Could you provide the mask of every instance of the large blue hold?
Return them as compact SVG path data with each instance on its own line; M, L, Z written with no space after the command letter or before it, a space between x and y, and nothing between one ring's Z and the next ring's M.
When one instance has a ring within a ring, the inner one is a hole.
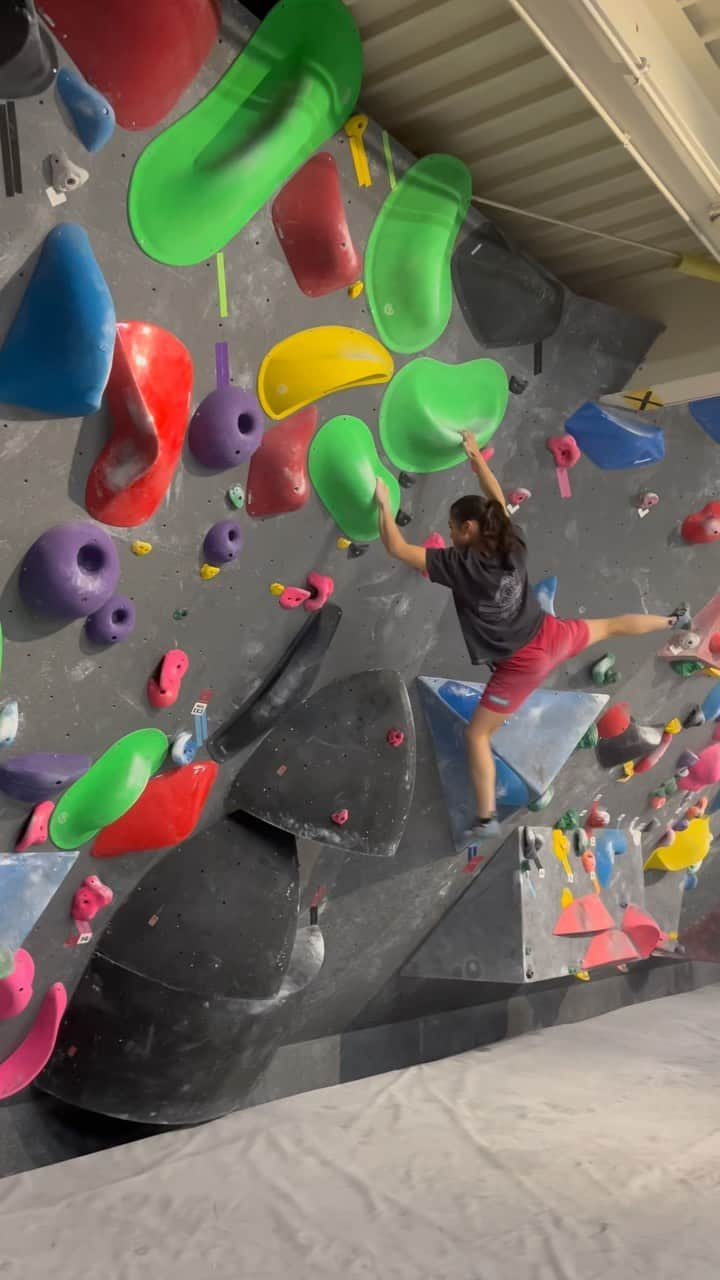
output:
M107 142L115 129L115 115L112 107L106 98L77 72L69 68L63 67L58 71L56 83L58 95L70 116L78 137L89 152L98 152Z
M543 611L555 617L555 598L558 586L558 577L554 575L546 578L533 585L532 589Z
M661 461L665 454L665 447L662 429L647 421L643 415L628 413L608 408L592 402L586 402L566 422L566 431L573 436L581 450L595 465L605 470L626 469Z
M720 397L713 397L692 402L688 406L691 415L698 424L716 443L720 443Z
M63 223L48 232L34 271L0 353L0 401L64 418L81 416L98 410L111 368L115 338L115 313L112 298L95 258L85 229L73 223Z
M434 687L446 682L420 677L418 684L424 711L432 736L438 770L444 794L454 847L458 853L467 848L461 833L471 825L476 811L476 805L468 769L464 732L467 720L438 696ZM498 808L513 810L527 807L530 797L524 782L504 761L497 757L495 761L497 770L496 793Z
M0 945L14 951L22 945L77 859L79 853L34 852L19 854L0 854Z
M522 779L532 799L538 798L545 792L571 755L580 739L609 701L606 695L581 692L568 692L539 689L532 693L520 709L513 714L494 735L492 741L494 753ZM485 688L483 684L422 677L420 683L468 724Z

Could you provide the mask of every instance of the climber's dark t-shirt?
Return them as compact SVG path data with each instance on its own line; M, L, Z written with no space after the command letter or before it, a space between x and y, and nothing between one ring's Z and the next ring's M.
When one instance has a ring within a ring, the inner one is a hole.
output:
M458 618L472 663L499 662L512 656L538 633L545 614L528 583L525 546L519 542L504 565L499 559L487 558L470 549L428 549L426 555L427 572L430 580L451 589Z

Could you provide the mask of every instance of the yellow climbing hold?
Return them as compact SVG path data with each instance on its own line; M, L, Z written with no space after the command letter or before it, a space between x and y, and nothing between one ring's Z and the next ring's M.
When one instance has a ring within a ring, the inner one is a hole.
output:
M144 556L149 554L152 550L152 544L148 542L140 540L134 540L131 545L131 550L134 555L139 556Z
M678 831L672 845L656 848L645 863L645 870L681 871L702 862L708 853L711 841L710 823L708 818L693 819L684 831Z
M343 390L389 382L394 370L393 358L380 342L371 335L350 327L331 325L304 330L293 334L276 344L263 359L258 374L257 393L263 409L271 418L282 419L325 396Z
M342 550L348 549L352 545L351 540L343 536L337 537L336 545L337 549Z
M220 570L218 567L204 563L200 569L200 577L204 580L210 580L219 574Z
M278 582L274 582L270 584L269 590L273 596L280 596L285 589L284 585Z
M358 113L351 116L344 125L344 130L349 139L351 155L357 182L359 187L368 187L373 185L363 138L368 125L368 115Z
M701 669L701 674L712 678L716 678L720 677L720 668L710 665L706 665Z
M571 905L574 900L572 892L569 888L565 887L562 891L561 896L561 908L564 909L568 906Z
M635 770L634 762L628 761L623 764L622 768L624 776L618 780L622 782L630 780L634 776Z
M574 977L579 980L586 982L590 981L590 973L586 970L575 971Z
M558 829L553 829L552 836L552 841L553 853L563 867L567 878L570 882L574 882L574 877L568 856L570 846L569 841L564 832Z
M682 731L682 722L677 718L672 718L665 726L664 732L672 735L676 735Z
M348 288L348 294L351 299L356 299L361 296L364 290L364 283L359 279Z

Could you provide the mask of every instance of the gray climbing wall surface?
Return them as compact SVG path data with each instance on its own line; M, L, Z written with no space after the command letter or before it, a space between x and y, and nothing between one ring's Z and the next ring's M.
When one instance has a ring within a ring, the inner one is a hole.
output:
M208 720L211 735L243 703L285 651L307 615L281 610L269 584L303 586L309 570L332 575L343 616L314 687L367 670L396 669L410 689L418 735L415 794L405 833L394 858L372 859L299 840L301 922L315 900L326 945L326 964L297 1000L281 1034L308 1040L344 1030L395 975L483 868L454 853L435 761L412 680L419 674L474 680L479 673L469 665L446 592L388 561L377 541L357 559L335 545L339 530L313 493L304 508L262 521L231 511L224 497L229 484L246 483L247 466L210 474L185 449L170 488L154 515L137 529L109 528L120 559L119 590L134 603L138 621L129 640L102 650L87 642L81 620L66 624L33 620L18 595L18 572L24 552L49 525L85 518L86 479L109 435L107 406L84 418L45 419L43 412L0 406L0 490L3 512L0 612L5 641L0 693L19 702L20 726L8 754L67 751L97 757L122 734L153 725L169 733L192 728L191 707L209 689ZM531 347L480 348L454 299L450 325L427 353L452 364L490 354L527 387L511 400L495 438L495 468L507 492L522 485L533 491L521 514L529 540L531 580L558 575L557 613L590 617L629 611L667 611L685 597L698 609L717 588L716 551L712 545L688 546L677 535L681 518L714 498L715 443L681 409L655 414L665 431L666 459L636 470L604 472L584 457L571 473L572 498L562 500L546 441L582 403L622 386L656 334L653 324L566 294L559 328L544 342L542 372L534 377ZM215 343L228 342L231 384L253 392L260 363L273 345L296 331L319 325L346 325L375 334L365 292L352 299L345 288L316 298L301 293L278 241L267 202L223 251L228 313L222 316L215 256L192 266L168 266L144 256L131 235L125 212L129 178L139 154L161 126L138 133L117 128L105 148L89 156L63 122L51 88L17 103L23 192L4 199L0 233L0 338L9 328L46 234L67 219L84 227L121 321L140 320L169 329L187 347L194 366L192 409L216 386ZM49 984L64 982L70 999L103 928L162 853L139 853L98 862L86 846L25 943L35 960L35 998L20 1016L0 1022L0 1062L23 1041ZM668 820L679 806L674 796L655 814L647 805L649 791L669 777L681 749L700 750L711 738L707 724L678 735L655 770L624 782L600 769L592 749L575 753L558 778L546 826L570 806L585 811L599 793L614 825L626 827L633 818ZM650 638L613 644L624 679L604 692L628 700L637 721L661 726L703 700L711 682L700 674L684 681L657 657ZM371 121L364 138L372 185L358 187L348 136L339 130L322 146L337 162L349 229L360 254L390 186L380 126ZM448 502L473 485L467 468L420 477L401 497L416 542L446 528ZM214 86L255 25L239 4L227 3L218 41L168 120L177 118ZM87 946L65 945L75 932L69 913L74 891L88 874L99 874L115 893ZM236 514L245 538L239 557L209 581L200 578L203 538L212 524ZM189 667L176 705L158 712L148 705L145 685L165 653L175 647L188 653ZM319 423L341 414L361 417L376 433L383 386L365 386L318 400ZM645 903L665 931L676 931L686 874L685 870L651 875ZM90 171L89 181L55 208L47 200L47 157L61 147ZM220 820L235 774L250 754L249 747L224 763L201 818L202 829ZM3 797L0 809L0 848L11 852L29 807ZM594 691L582 656L554 674L552 688ZM645 489L660 493L660 504L639 520L634 499ZM393 145L393 167L398 178L413 158ZM153 545L144 557L130 551L137 537ZM471 212L463 237L486 224ZM527 816L511 814L501 841ZM135 943L140 961L145 940L139 927ZM658 830L642 837L648 854Z

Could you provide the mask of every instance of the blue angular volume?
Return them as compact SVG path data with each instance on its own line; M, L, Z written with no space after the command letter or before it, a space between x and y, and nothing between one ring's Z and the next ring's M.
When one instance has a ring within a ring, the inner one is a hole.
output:
M21 946L70 870L72 870L79 853L36 852L21 854L0 854L0 945L14 951Z
M720 397L712 397L706 399L690 402L688 408L691 415L698 424L716 443L720 443Z
M89 152L98 152L107 142L115 129L115 115L112 107L106 98L77 72L64 66L58 73L56 82L58 95L70 116L78 137Z
M523 780L533 799L544 793L571 755L579 739L595 720L608 701L607 695L537 689L527 700L500 728L493 736L493 751ZM484 684L422 677L420 682L460 717L465 724L469 721L484 691Z
M48 232L34 271L0 352L0 401L57 416L76 417L98 410L111 368L115 338L115 312L111 296L94 256L86 231L74 223L63 223Z
M661 428L646 420L644 414L626 413L591 402L586 402L566 422L566 431L573 436L581 450L595 465L605 470L627 469L663 460L665 453L664 435Z
M555 600L558 584L558 577L553 575L546 578L533 585L532 589L543 611L555 617Z
M444 794L454 846L457 852L462 852L466 846L461 834L471 823L476 811L476 805L468 769L464 732L466 723L465 717L437 696L434 686L445 682L421 677L418 684L426 719L432 735L437 765ZM523 781L504 761L496 757L496 795L499 808L511 810L527 807L530 797Z
M627 842L625 834L621 829L604 828L596 828L593 833L595 841L596 872L599 884L603 888L608 887L612 878L616 856L623 854L627 851Z

